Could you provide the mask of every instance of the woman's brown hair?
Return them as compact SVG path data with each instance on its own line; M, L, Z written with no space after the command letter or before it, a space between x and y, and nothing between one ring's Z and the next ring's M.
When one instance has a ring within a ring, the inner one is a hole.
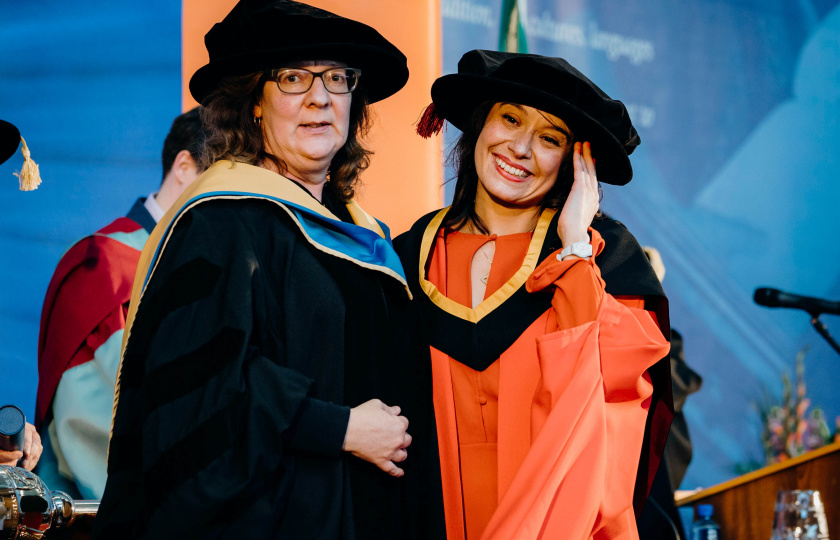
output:
M451 165L457 171L453 201L442 226L458 230L470 223L479 231L489 235L489 231L475 211L475 198L479 179L475 164L475 150L477 142L489 114L496 102L487 100L476 108L468 124L447 158ZM563 208L575 178L571 159L573 152L569 151L561 164L556 181L541 202L541 208ZM574 145L573 137L566 142L570 147Z
M286 164L278 157L268 152L265 145L261 127L253 117L254 108L261 100L265 83L272 79L265 73L253 73L248 75L228 77L203 102L202 119L207 135L201 159L201 165L206 168L219 160L228 160L258 165L265 161L273 163L280 172L287 170ZM364 87L361 85L354 90L352 96L347 140L332 159L328 172L329 178L327 185L339 199L345 202L353 197L361 174L369 165L372 152L363 146L360 140L367 135L370 125L368 104Z

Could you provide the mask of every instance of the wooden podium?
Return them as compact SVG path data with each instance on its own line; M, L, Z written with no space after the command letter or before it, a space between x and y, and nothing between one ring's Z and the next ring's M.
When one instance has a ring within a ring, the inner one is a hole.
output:
M698 504L712 504L714 508L713 520L720 525L722 540L770 540L777 492L781 490L804 489L818 490L824 503L830 538L835 540L840 539L840 443L834 443L790 460L763 468L677 500L677 506L692 506Z

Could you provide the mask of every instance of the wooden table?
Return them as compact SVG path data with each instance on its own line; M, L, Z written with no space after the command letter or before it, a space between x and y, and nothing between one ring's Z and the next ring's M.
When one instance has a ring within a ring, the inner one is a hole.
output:
M714 508L713 520L721 525L721 540L770 540L777 492L781 490L806 489L819 490L824 503L830 538L840 540L840 443L835 443L781 463L769 466L695 493L676 501L677 506L686 506L700 504L712 504Z

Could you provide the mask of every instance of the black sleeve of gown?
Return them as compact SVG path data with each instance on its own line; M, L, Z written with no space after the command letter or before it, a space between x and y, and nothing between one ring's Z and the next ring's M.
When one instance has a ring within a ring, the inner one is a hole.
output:
M350 409L310 397L314 381L288 366L284 354L286 337L280 316L285 292L282 270L292 256L296 237L288 224L278 223L278 213L256 202L237 206L234 201L213 201L201 205L183 216L171 236L143 296L130 335L120 375L120 396L109 453L109 476L95 528L95 538L216 538L235 530L248 531L249 538L267 537L278 524L258 522L254 516L274 516L281 521L296 451L315 454L327 459L339 460Z

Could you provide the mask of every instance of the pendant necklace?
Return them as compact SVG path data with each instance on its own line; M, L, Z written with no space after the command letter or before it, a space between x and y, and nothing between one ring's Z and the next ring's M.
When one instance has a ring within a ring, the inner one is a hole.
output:
M487 242L478 249L480 250L488 262L488 268L487 272L484 276L480 278L480 281L486 286L488 282L489 278L490 271L493 260L494 259L490 258L484 250L484 246L490 244Z

